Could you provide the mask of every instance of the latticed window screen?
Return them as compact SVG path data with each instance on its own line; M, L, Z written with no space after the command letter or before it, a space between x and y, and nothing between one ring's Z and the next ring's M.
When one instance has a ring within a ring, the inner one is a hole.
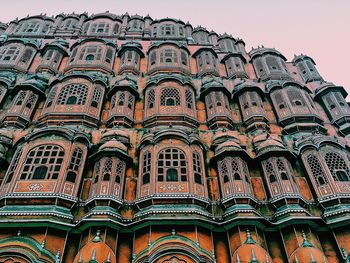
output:
M233 41L234 40L229 39L219 40L219 46L221 50L222 48L222 50L227 52L229 51L233 52L236 51Z
M181 51L181 63L186 66L188 63L188 56L186 52L185 51Z
M91 106L97 108L102 96L102 89L99 87L95 87L92 98L91 102Z
M92 61L97 61L101 60L102 51L102 47L98 46L87 46L83 48L80 53L79 60Z
M58 97L57 102L58 105L70 104L71 105L84 105L86 102L88 91L88 90L87 86L79 84L70 84L72 85L65 86L61 91Z
M150 65L154 65L156 62L156 58L157 56L155 51L152 51L150 54Z
M105 162L103 168L102 180L105 181L109 181L111 176L112 169L113 163L111 158L108 158Z
M22 90L23 91L20 91L17 95L15 99L15 105L19 105L18 106L23 104L26 94L26 92Z
M193 160L193 167L194 179L195 183L202 184L203 184L202 175L202 168L200 155L196 152L193 152L192 156Z
M249 173L247 165L245 161L238 157L226 157L226 158L220 161L218 166L219 168L219 173L222 178L223 178L223 182L226 183L233 179L233 181L240 180L238 181L244 180L248 183L250 183L249 178Z
M72 155L68 169L68 170L66 178L67 181L74 183L76 180L77 175L82 161L83 151L79 148L75 148Z
M327 152L324 156L325 161L331 174L335 181L350 181L350 170L346 162L343 157L338 153L331 151L332 152Z
M150 108L148 109L154 108L155 102L155 93L154 89L151 89L148 93L147 104L147 108Z
M99 23L96 23L92 24L91 29L91 33L108 33L109 31L110 26L109 23L103 22Z
M271 71L280 71L281 69L281 67L279 63L277 58L272 56L267 56L266 59L266 63L268 67L270 70Z
M161 91L160 100L160 105L163 106L176 106L180 105L180 94L178 90L173 88L166 88Z
M36 102L37 102L38 96L37 94L32 93L29 97L26 103L26 108L31 109L35 106Z
M15 169L16 169L19 162L19 160L21 156L22 152L22 148L21 148L17 150L12 160L12 162L8 170L8 174L6 182L7 183L11 182L12 179L14 174Z
M287 107L287 105L282 94L282 91L280 90L276 92L273 95L273 97L275 101L277 107L277 111L279 109L286 109Z
M127 107L130 109L132 109L134 105L134 99L135 101L134 96L129 93L128 94L128 102Z
M256 71L258 74L258 76L260 76L264 75L265 71L263 64L261 60L261 58L256 58L253 63Z
M116 23L113 28L113 34L118 34L119 32L120 25L117 23Z
M318 158L318 157L313 154L309 154L306 159L312 173L313 177L314 177L316 182L318 186L324 185L327 181L328 183L327 177Z
M112 64L113 58L113 49L111 48L107 48L105 59L105 62L110 64L111 62Z
M54 99L56 95L57 87L53 87L52 90L51 90L47 100L46 107L47 108L51 107L53 103Z
M95 178L94 183L98 183L100 177L102 181L109 181L113 180L117 183L120 184L125 172L125 163L117 158L113 158L105 157L101 159L95 164L94 175L95 173Z
M264 171L266 176L270 183L272 183L276 182L279 178L282 180L289 180L289 178L294 175L292 175L290 170L288 161L284 158L279 157L281 158L271 158L267 161L263 161Z
M146 184L150 183L151 164L151 153L147 151L147 152L144 153L143 158L142 175L142 184Z
M293 106L306 106L306 103L302 94L300 90L296 88L288 88L287 90L287 94L289 99Z
M166 50L162 50L160 54L160 63L176 63L178 62L178 58L177 53L175 50L171 49L164 49Z
M0 103L1 103L5 95L7 90L5 85L4 85L0 83Z
M9 46L5 46L1 47L0 52L0 61L4 63L10 63L16 61L17 58L20 53L21 49L21 47L19 46L7 45Z
M187 108L192 109L193 109L194 105L193 99L193 95L191 91L190 90L186 90L185 93L185 97Z
M119 184L121 183L121 179L122 179L125 172L125 163L119 160L118 161L116 165L116 170L115 168L116 173L115 178L115 182Z
M29 62L32 57L32 56L34 52L33 50L27 48L27 50L26 48L22 56L20 61L23 63L25 63Z
M20 178L21 180L32 179L57 179L61 169L61 166L63 162L65 153L63 148L61 146L53 145L43 145L35 147L31 150L27 156Z
M117 104L119 106L124 106L125 104L125 92L123 91L119 91L117 94L118 99Z
M173 182L180 181L187 181L187 171L185 153L179 149L173 148L170 148L163 150L159 153L158 158L158 163L157 167L158 179L159 182L164 181Z
M175 34L175 26L170 24L166 24L162 26L161 27L161 35L164 36L174 36Z
M61 29L73 29L77 23L79 21L75 19L65 19L60 26Z

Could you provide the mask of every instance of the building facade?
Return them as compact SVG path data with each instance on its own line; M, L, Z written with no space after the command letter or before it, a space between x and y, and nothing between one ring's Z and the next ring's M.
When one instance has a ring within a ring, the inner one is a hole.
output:
M306 55L298 55L290 62L276 49L261 47L246 51L244 41L226 34L221 35L171 18L155 20L148 16L105 14L60 14L55 17L39 16L28 17L0 25L0 162L0 263L89 263L198 263L269 263L323 263L350 262L350 136L350 108L345 99L347 94L344 88L324 80L317 70L313 59Z

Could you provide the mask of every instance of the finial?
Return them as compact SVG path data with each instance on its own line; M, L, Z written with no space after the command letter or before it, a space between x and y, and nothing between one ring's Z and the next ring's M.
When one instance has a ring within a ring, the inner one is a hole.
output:
M172 229L171 233L172 235L176 235L176 233L175 229Z
M45 248L46 243L45 238L41 243L41 247L44 248Z
M236 263L241 263L238 253L237 252L236 259Z
M96 233L96 235L92 241L95 242L100 242L101 241L100 234L100 230L97 230Z
M96 249L94 249L92 253L91 261L92 260L96 260Z
M311 254L311 262L309 263L317 263L317 262L314 257L312 252Z
M58 249L55 257L56 257L55 263L60 263L61 262L60 259L60 250Z
M253 248L251 252L252 254L252 258L251 262L253 262L257 261L257 259Z
M18 230L17 235L17 236L21 236L21 230Z
M111 257L110 252L109 253L106 260L105 259L104 263L111 263L110 258Z
M306 234L305 234L304 230L302 230L303 242L301 246L302 247L313 247L313 246L309 241Z
M246 234L246 239L245 244L255 244L256 242L252 239L251 234L249 229L247 229Z

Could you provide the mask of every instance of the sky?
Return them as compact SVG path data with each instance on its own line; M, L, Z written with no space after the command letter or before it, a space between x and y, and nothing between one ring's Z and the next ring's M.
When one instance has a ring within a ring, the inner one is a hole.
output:
M245 41L247 52L259 45L275 48L285 55L288 61L292 60L295 54L307 54L315 60L317 69L325 80L329 81L342 86L350 93L350 36L350 0L215 0L147 0L30 0L1 0L0 22L9 22L17 17L21 18L30 15L45 13L50 16L62 13L81 13L86 11L90 14L108 11L120 15L127 12L131 15L136 14L144 16L148 14L154 19L169 17L179 19L185 22L189 21L194 27L200 25L221 34L226 32L234 37L240 37ZM350 95L346 100L350 101Z

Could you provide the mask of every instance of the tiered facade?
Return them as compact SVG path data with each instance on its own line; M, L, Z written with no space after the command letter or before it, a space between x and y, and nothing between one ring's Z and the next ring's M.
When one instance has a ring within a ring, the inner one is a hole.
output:
M0 154L1 167L0 210L0 262L91 263L191 263L198 262L215 263L265 263L269 262L318 263L350 262L350 138L350 108L345 99L347 94L344 88L323 80L316 68L313 59L305 55L296 56L290 63L277 49L259 47L247 53L244 41L226 34L220 35L175 19L154 20L150 17L124 15L118 16L107 12L102 14L60 14L53 18L43 15L24 18L0 25L0 101L1 105Z

